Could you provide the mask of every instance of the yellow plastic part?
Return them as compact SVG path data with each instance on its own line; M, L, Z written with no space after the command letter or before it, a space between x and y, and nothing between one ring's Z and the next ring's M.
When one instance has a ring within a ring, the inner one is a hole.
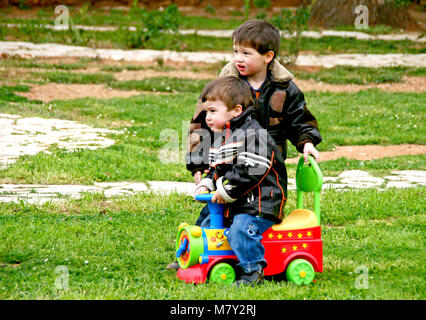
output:
M297 209L293 211L279 224L272 226L272 230L276 231L291 230L309 228L319 226L319 224L315 213L310 210L304 209Z
M195 226L191 228L191 235L195 237L200 237L202 234L202 230L199 226Z
M180 230L185 227L188 226L188 225L189 224L184 222L180 224L178 228L178 230Z

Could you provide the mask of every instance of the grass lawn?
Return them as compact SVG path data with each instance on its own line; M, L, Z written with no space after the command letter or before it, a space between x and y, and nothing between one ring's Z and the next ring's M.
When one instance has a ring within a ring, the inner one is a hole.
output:
M237 288L221 287L213 284L189 285L177 279L173 271L165 271L165 266L174 259L175 237L179 223L185 221L193 223L202 206L187 196L173 194L166 196L143 194L131 197L107 199L100 194L88 195L80 200L71 200L58 204L46 204L40 207L24 204L2 204L0 243L0 299L193 299L197 300L212 299L278 299L424 299L424 234L425 216L423 203L412 199L423 199L425 187L417 187L404 190L390 189L385 191L367 190L345 192L325 191L322 195L322 235L324 243L324 272L316 275L316 282L308 286L298 286L289 282L270 279L258 288ZM60 277L59 266L65 266L67 271L67 290L58 289L54 284ZM368 272L367 289L357 289L356 283L360 268ZM286 213L295 208L295 191L289 194Z
M182 136L186 135L186 125L191 116L199 94L198 86L187 80L188 87L174 85L173 78L168 83L170 87L190 91L184 93L160 95L143 94L129 98L100 99L88 98L69 100L57 100L47 103L28 101L15 93L27 89L24 85L13 87L3 87L3 95L0 100L0 113L18 114L22 116L32 116L73 120L94 126L125 130L127 134L113 134L109 135L117 142L112 146L104 149L78 151L69 153L54 146L50 148L50 154L40 153L33 156L24 156L6 169L0 171L0 181L11 183L40 183L44 184L79 183L89 184L99 181L136 181L159 180L192 181L191 175L187 172L183 163ZM305 96L309 107L318 119L324 141L318 147L320 151L332 150L333 146L346 145L424 143L425 131L424 122L426 110L424 106L424 93L391 93L378 90L369 90L356 93L336 93L306 92ZM384 174L397 169L426 169L425 156L402 156L399 160L385 159L367 161L345 160L333 161L323 169L325 175L337 175L344 170L354 167ZM161 163L158 153L162 150L170 150L175 157L171 163ZM289 156L298 156L295 148L290 145ZM172 143L179 140L178 146Z
M88 30L62 31L54 31L30 22L27 22L18 28L0 27L0 41L25 41L37 43L58 43L70 45L87 46L94 48L109 48L130 49L135 48L146 49L186 51L231 51L232 45L231 39L197 35L165 34L160 37L152 38L140 44L135 38L136 33L123 28L113 31L92 31ZM388 41L380 40L360 40L353 38L347 38L328 36L317 39L302 37L300 44L300 51L308 51L317 54L352 53L369 53L374 54L397 53L425 53L425 45L420 43L407 40ZM288 41L283 39L280 51L284 52L288 50Z
M308 286L299 286L276 278L268 279L258 288L230 288L212 284L188 285L177 279L173 271L165 271L165 266L174 260L177 227L182 222L194 223L202 206L189 196L174 194L167 195L141 194L108 198L101 194L86 194L80 199L67 198L38 206L25 203L0 203L0 299L176 299L199 300L213 299L272 300L297 299L425 299L425 214L423 198L426 186L404 189L324 190L321 197L324 272L316 275L316 281ZM0 183L51 184L90 184L102 182L163 180L170 181L193 181L185 168L181 143L201 89L207 81L166 77L156 77L143 80L117 81L114 74L126 70L183 71L179 66L166 66L159 60L157 66L125 64L104 65L95 59L82 59L69 62L45 59L1 59L0 66L4 71L0 91L0 113L14 114L24 117L56 118L76 121L96 127L112 129L123 132L108 135L117 142L109 148L68 152L52 144L48 153L24 156L0 172ZM318 119L323 141L318 147L320 151L331 151L335 146L356 145L425 144L425 93L393 93L374 89L352 93L304 92L308 107ZM33 19L10 18L11 8L0 9L0 23L24 23L20 29L0 27L0 40L12 40L74 44L94 47L129 48L135 44L132 34L123 29L113 32L71 31L55 32L39 28L37 24L54 23L53 9L40 9ZM338 84L399 83L404 76L425 76L425 68L368 68L336 67L309 72L296 68L291 70L299 78ZM54 100L48 103L30 100L19 94L29 91L32 85L50 83L81 84L101 84L114 89L159 92L163 94L142 93L131 98ZM424 44L407 41L365 41L332 37L301 40L301 50L320 54L349 53L425 53ZM365 170L376 176L384 176L395 170L426 170L426 155L402 156L366 161L341 159L319 163L324 176L337 176L343 171L352 169ZM142 44L147 48L193 51L200 50L219 50L231 52L230 40L209 37L164 35ZM69 7L75 24L129 26L132 16L117 10L102 13L86 5L81 8ZM182 28L233 29L244 19L236 13L233 19L185 17ZM185 70L216 74L223 64L203 67L188 66ZM296 192L290 189L285 213L296 207ZM159 152L171 149L171 162L160 162ZM294 178L296 165L288 165L289 177ZM297 155L296 148L289 146L289 158ZM371 33L395 31L378 27ZM357 287L361 276L366 289ZM312 199L307 197L307 207L311 207Z

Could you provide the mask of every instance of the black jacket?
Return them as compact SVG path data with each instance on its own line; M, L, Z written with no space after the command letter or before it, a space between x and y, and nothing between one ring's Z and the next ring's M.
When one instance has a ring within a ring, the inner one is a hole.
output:
M225 218L240 213L259 215L276 222L280 222L283 216L286 199L287 182L286 171L283 158L271 136L260 125L253 117L255 115L253 107L250 107L239 116L228 122L223 132L215 136L215 139L209 153L209 172L196 187L206 187L211 191L216 191L228 202L225 213Z
M303 93L292 81L293 75L289 72L276 60L269 65L268 76L261 88L259 97L254 96L256 113L255 117L261 126L267 129L277 145L284 160L287 158L287 152L286 141L289 140L296 147L299 152L303 152L303 147L306 142L312 142L315 146L322 140L316 119L307 108ZM187 167L193 174L197 171L202 171L208 167L207 162L208 156L204 151L207 147L201 148L199 147L204 138L212 139L207 135L212 134L205 122L206 111L203 108L201 103L198 103L196 110L190 124L188 140L188 148L186 156L186 163ZM239 77L238 71L231 61L223 69L219 76L232 76Z

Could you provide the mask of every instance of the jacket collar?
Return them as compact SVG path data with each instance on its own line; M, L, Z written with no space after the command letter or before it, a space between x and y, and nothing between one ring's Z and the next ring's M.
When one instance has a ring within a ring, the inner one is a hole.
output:
M234 129L239 128L248 120L252 118L251 117L254 113L255 112L253 106L250 106L245 110L238 116L232 119L226 123L225 128L225 129L229 129L233 130Z
M271 80L275 82L287 82L293 79L294 79L294 75L290 72L283 66L279 63L277 59L275 59L270 63L269 68L271 76ZM230 76L239 77L239 73L233 62L229 62L222 70L219 76L219 77Z

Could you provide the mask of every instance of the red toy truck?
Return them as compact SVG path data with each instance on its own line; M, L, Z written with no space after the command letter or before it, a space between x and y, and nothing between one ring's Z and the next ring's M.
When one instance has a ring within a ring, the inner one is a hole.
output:
M264 269L264 276L270 276L285 273L287 280L299 284L308 284L313 281L316 272L322 272L323 268L321 229L320 222L320 193L323 181L321 171L313 158L309 156L309 162L306 166L302 156L299 160L296 173L297 201L297 209L293 211L279 224L274 225L263 233L262 243L265 249L265 258L268 266ZM204 228L184 223L179 226L176 247L176 255L180 267L177 273L178 278L188 283L203 283L207 280L217 283L225 283L229 284L235 281L236 275L234 267L238 261L227 240L228 228L223 228L223 205L211 203L212 193L197 195L196 199L200 201L208 201L211 217L211 224L209 228ZM303 192L314 192L314 211L303 209Z

